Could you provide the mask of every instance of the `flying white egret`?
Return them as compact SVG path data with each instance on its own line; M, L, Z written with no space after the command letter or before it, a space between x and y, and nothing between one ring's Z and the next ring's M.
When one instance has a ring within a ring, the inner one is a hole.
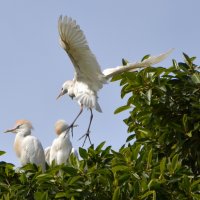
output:
M13 129L6 130L5 133L11 132L16 133L14 144L14 149L18 158L19 158L22 165L23 166L27 164L28 163L33 163L37 165L37 166L41 166L43 171L45 171L45 160L44 151L42 145L38 139L34 136L31 135L31 131L33 128L33 127L30 121L26 120L17 120Z
M72 150L72 144L70 140L69 128L68 127L67 123L63 120L58 120L55 124L55 131L57 135L57 138L54 139L52 144L50 148L49 155L49 162L51 165L54 160L55 162L55 164L59 165L63 163L66 163L69 157ZM48 155L47 158L48 160ZM48 164L48 161L47 162Z
M72 99L74 96L80 106L80 111L72 123L68 128L72 128L75 122L83 111L83 107L87 107L91 113L90 118L89 125L86 132L80 139L85 136L84 145L87 138L88 137L91 144L89 135L91 123L93 118L93 114L92 109L96 109L98 112L102 112L102 111L98 102L98 98L97 93L110 78L117 74L122 73L126 71L132 71L135 69L149 66L160 62L166 58L170 54L172 50L169 51L158 56L153 56L141 62L129 63L125 66L119 66L114 68L110 68L103 71L101 71L99 63L97 61L95 56L92 52L89 47L85 36L79 25L76 24L76 21L71 18L66 16L63 19L61 15L58 22L59 39L61 47L66 51L74 66L75 74L73 80L68 80L62 85L62 89L57 99L67 93ZM72 132L73 135L73 129Z

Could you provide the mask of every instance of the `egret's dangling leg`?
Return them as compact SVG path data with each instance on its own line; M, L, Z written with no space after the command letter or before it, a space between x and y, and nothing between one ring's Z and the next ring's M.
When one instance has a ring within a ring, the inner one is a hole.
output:
M92 145L91 140L89 135L90 133L90 128L93 117L93 113L91 108L89 108L91 113L90 118L89 125L87 131L84 135L79 138L80 141L85 135L85 137L84 142L82 146L83 147L86 141L87 137L88 137L90 144L91 145Z
M81 107L79 108L81 108L78 114L74 120L68 128L68 130L71 129L72 136L73 138L73 128L77 126L78 125L74 125L74 124L78 118L81 114L83 110L83 105L81 105Z

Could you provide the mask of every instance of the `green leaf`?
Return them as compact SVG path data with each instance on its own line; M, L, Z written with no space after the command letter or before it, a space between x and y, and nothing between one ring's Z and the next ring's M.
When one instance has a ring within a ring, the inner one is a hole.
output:
M120 171L129 171L129 167L122 165L116 165L118 166L114 166L112 169L112 170L114 173Z
M184 53L183 54L185 58L185 62L189 65L192 65L192 61L188 55Z
M103 141L105 142L101 142L97 147L96 150L97 152L101 151L103 146L105 145L106 141Z
M114 114L116 114L126 110L130 108L130 106L128 105L124 105L126 106L122 106L118 108L114 111Z
M138 129L138 133L139 131L142 137L147 137L149 134L149 130L145 129Z
M151 199L156 200L156 192L153 190L151 190L145 193L145 194L141 196L141 199L146 199L146 197L149 197L147 196L153 195L153 198Z
M118 180L118 181L120 185L124 183L129 180L130 176L130 174L128 173L124 173L126 174L121 175Z
M164 172L166 167L166 157L162 158L162 159L160 163L160 170L161 176Z
M194 82L192 83L199 84L200 82L200 73L198 72L194 73L191 77L192 81Z
M149 106L151 104L152 90L153 89L149 89L146 93L146 95L148 102L147 102Z
M138 158L141 147L141 144L136 144L138 145L134 148L133 153L133 160L137 160L137 158Z
M20 168L27 171L35 172L38 171L38 167L34 164L29 163L24 166Z
M160 183L159 183L158 179L151 179L149 183L148 184L148 188L151 189L155 189L160 187Z
M175 62L177 61L173 59L172 62L173 62L173 66L174 66L176 70L180 70L180 68L177 62Z
M135 138L135 134L133 134L129 136L128 137L126 140L126 142L128 142L134 139Z
M131 174L137 179L140 180L140 176L136 173Z
M122 65L125 66L129 63L128 60L127 60L123 58L122 59Z
M188 123L187 114L184 114L182 120L185 132L187 132L188 127Z
M200 177L198 180L194 181L191 185L191 187L192 189L196 187L197 186L199 186L200 181Z
M147 168L148 170L151 166L152 158L152 148L151 148L148 154L147 164Z
M179 183L181 188L182 188L182 191L183 189L185 193L190 193L191 187L190 178L185 174L184 173L182 180L183 181Z
M77 174L77 169L74 168L69 166L63 166L62 169L64 172L69 174L73 176L76 176Z
M54 178L52 174L48 173L44 173L46 174L41 174L36 177L36 178L39 182L43 182L52 180Z
M48 200L49 198L48 197L48 193L46 192L35 192L34 195L34 199L37 200Z
M120 74L116 74L118 75L114 75L110 81L112 82L117 81L121 79L122 79L122 75Z
M68 184L72 185L73 184L77 182L77 181L81 179L81 176L74 176L70 178L68 182Z
M0 156L5 154L7 152L4 151L0 151Z
M104 156L109 154L111 149L111 146L106 147L102 152L101 155L103 158Z
M87 159L88 155L87 151L84 149L80 147L79 148L79 154L83 159Z
M157 88L158 88L164 92L167 92L166 86L162 85L161 86L157 86Z
M56 199L61 198L67 197L66 193L64 192L58 192L55 196Z
M9 193L3 195L3 200L10 200L11 199Z
M100 153L95 150L94 151L94 147L90 148L92 147L88 148L88 154L90 157L94 157L98 154Z
M172 159L171 167L173 171L174 173L176 169L178 164L178 154L176 154Z
M192 194L193 200L199 200L200 198L200 194Z
M191 138L192 136L192 131L190 131L186 133L187 136Z
M142 61L143 61L149 58L150 56L150 54L146 55L142 58L141 62Z
M120 187L117 187L114 192L113 195L112 200L119 200L120 198Z
M25 174L23 173L21 173L19 177L20 182L23 184L27 181L27 178Z

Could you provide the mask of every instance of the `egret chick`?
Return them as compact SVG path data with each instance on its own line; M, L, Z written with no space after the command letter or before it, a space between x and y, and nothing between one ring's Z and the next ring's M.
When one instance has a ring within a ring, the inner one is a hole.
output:
M63 83L61 91L57 98L57 99L66 94L73 98L77 101L80 106L80 110L78 114L70 126L68 127L72 129L72 135L73 133L73 126L76 121L81 114L84 107L88 108L90 111L90 119L88 127L86 132L80 139L85 136L83 147L88 136L91 145L90 137L89 136L91 124L93 118L93 114L92 110L94 109L99 112L102 112L101 108L98 102L98 98L97 93L103 86L107 81L115 75L122 73L126 71L132 71L139 68L147 67L151 65L156 64L160 62L166 58L172 51L171 50L158 56L152 56L147 59L140 62L129 63L125 66L118 66L113 68L109 68L102 71L98 62L95 56L90 49L88 43L84 34L79 25L76 24L76 21L71 18L66 16L64 17L60 16L58 23L59 40L61 47L65 50L74 66L75 74L73 80L69 80Z
M44 151L41 143L36 137L31 135L31 131L33 128L33 127L30 121L26 120L17 120L13 129L6 130L5 133L11 132L16 134L14 144L14 149L16 153L16 154L20 161L22 166L26 165L28 163L33 163L37 165L37 166L41 166L42 170L45 171L45 160Z
M72 148L72 144L70 140L69 128L68 127L67 123L63 120L58 120L55 124L55 131L57 135L57 138L55 138L50 148L50 157L49 162L51 165L54 160L55 162L55 164L58 165L65 163L66 163L70 155Z

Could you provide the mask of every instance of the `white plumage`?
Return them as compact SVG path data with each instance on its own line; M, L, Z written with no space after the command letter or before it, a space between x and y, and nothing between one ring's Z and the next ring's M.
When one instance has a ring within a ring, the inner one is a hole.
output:
M69 127L73 129L73 125L81 113L82 113L83 107L89 108L91 112L90 122L86 133L85 141L87 137L89 138L90 127L93 116L92 109L96 109L97 111L102 112L99 104L98 103L98 98L97 93L109 79L115 75L127 71L131 71L135 69L149 66L160 62L166 58L170 54L172 50L158 56L150 57L142 62L130 63L125 66L120 66L113 68L106 69L102 72L99 64L97 61L95 56L92 52L89 47L85 36L79 25L76 24L76 21L71 18L66 16L63 19L61 15L58 22L59 39L61 47L66 51L74 66L75 74L73 80L67 81L63 84L61 91L57 99L67 93L70 97L75 98L81 107L81 109L78 115L73 122ZM84 146L85 140L83 144Z
M33 128L31 122L30 122L27 120L17 120L13 129L10 129L4 132L11 132L16 133L14 144L14 149L18 158L19 158L22 165L23 166L27 164L28 163L33 163L37 165L37 166L41 166L43 171L45 170L45 160L44 151L42 145L38 139L34 136L31 135L31 131Z
M58 165L68 162L67 161L68 159L72 150L72 144L70 140L70 136L68 126L64 120L58 120L55 124L55 131L57 135L57 138L54 139L52 143L51 147L49 147L45 150L46 152L46 159L47 163L52 164L53 160L57 166Z
M50 165L50 152L51 146L49 146L45 148L45 159L48 165ZM79 159L79 155L76 149L72 147L70 155L72 154L78 159ZM68 157L66 157L66 160L69 158L68 154L65 156L68 156Z
M50 164L50 152L51 146L47 146L49 147L46 147L44 151L45 155L45 160L49 166Z

